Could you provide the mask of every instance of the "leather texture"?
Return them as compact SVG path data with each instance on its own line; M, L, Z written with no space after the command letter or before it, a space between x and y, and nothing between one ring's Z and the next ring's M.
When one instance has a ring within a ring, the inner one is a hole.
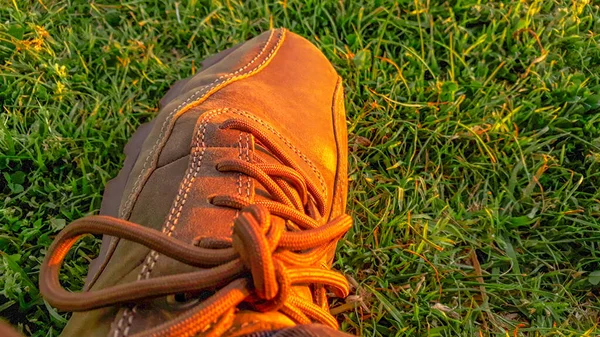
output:
M217 195L229 194L247 200L270 200L266 188L252 178L240 173L219 172L216 167L221 160L236 159L251 162L258 158L267 163L276 161L251 134L219 127L230 118L247 120L257 125L281 146L292 153L302 172L312 180L325 197L325 214L319 222L324 223L344 213L347 194L347 139L342 83L334 68L320 51L305 39L284 29L276 29L264 33L211 61L206 69L189 79L178 83L161 102L163 106L147 134L127 177L121 179L124 185L118 216L186 242L191 242L206 237L232 238L232 225L239 212L235 209L212 205L211 198ZM162 255L144 246L108 236L103 242L101 255L90 270L86 288L93 290L155 277L192 271L197 269ZM126 307L112 307L74 313L62 336L129 336L174 318L194 306L195 302L174 304L167 296ZM281 329L294 325L292 320L277 312L260 313L240 310L225 335L240 336L263 330ZM324 293L314 294L307 286L294 286L296 292L326 308ZM330 267L336 247L332 245L321 263Z

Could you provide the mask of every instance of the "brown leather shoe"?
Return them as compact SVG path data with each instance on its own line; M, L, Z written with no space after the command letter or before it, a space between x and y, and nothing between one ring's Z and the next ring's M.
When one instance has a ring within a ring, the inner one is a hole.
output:
M341 80L328 60L308 41L282 28L265 33L210 60L210 66L187 81L178 83L168 94L153 125L139 132L128 146L126 167L105 194L103 213L112 215L92 216L75 221L59 234L47 253L40 275L40 289L47 301L61 310L76 311L62 334L66 336L181 336L214 335L241 336L252 332L277 329L314 322L338 328L336 319L329 314L326 292L346 297L349 285L344 277L330 269L337 241L351 227L351 218L345 214L347 191L347 139ZM80 236L88 233L105 235L100 256L92 265L84 293L71 293L60 287L58 276L63 259ZM112 202L110 191L119 191L120 202Z

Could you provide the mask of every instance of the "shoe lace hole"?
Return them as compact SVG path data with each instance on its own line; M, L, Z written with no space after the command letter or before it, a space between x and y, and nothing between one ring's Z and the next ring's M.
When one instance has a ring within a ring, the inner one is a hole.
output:
M179 309L186 309L195 305L200 302L205 300L215 294L215 291L207 290L191 293L179 293L168 295L166 299L167 304L174 308Z
M182 293L178 293L174 295L174 298L176 302L183 303L187 302L186 295L187 294Z
M175 293L177 294L168 295L166 299L167 303L173 307L175 307L179 309L186 308L194 305L199 302L199 299L191 296L191 294L185 293Z

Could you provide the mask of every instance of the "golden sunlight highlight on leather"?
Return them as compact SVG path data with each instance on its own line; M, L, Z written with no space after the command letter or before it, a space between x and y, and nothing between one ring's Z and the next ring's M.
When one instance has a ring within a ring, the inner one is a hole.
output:
M217 195L212 198L212 203L219 206L242 209L234 222L232 238L199 238L190 244L126 220L105 216L91 216L75 221L62 231L50 247L40 273L40 290L50 304L62 310L73 311L85 311L108 306L131 304L141 300L180 293L197 293L201 291L216 291L213 295L178 317L134 336L193 336L210 328L210 335L220 335L231 326L237 307L242 303L259 312L280 311L298 324L318 322L338 329L337 322L322 303L314 303L303 298L294 291L293 286L302 285L325 286L337 296L346 297L350 289L345 277L322 266L320 262L327 251L352 226L352 219L346 214L321 225L325 212L325 198L315 183L310 181L286 151L270 139L268 135L247 121L235 118L223 123L222 129L234 129L252 134L282 164L267 164L257 158L251 163L236 159L219 162L216 168L222 172L238 172L253 178L268 190L272 199L254 202L231 195ZM135 242L188 265L205 268L194 272L158 277L87 292L73 293L66 290L60 285L59 274L61 266L70 249L83 234L104 234ZM274 221L273 216L279 217L285 221Z

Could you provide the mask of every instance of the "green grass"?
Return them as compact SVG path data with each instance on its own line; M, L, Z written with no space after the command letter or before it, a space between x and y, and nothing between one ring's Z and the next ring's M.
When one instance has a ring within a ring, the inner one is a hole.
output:
M175 80L192 75L203 57L248 39L269 28L283 26L310 39L328 56L345 80L348 113L351 189L348 207L356 223L339 248L336 267L355 280L357 287L339 318L345 331L368 336L600 336L600 191L600 8L590 0L496 1L455 0L355 1L193 1L132 0L118 6L107 1L0 0L0 315L22 329L26 335L56 336L69 316L44 304L36 287L39 265L54 235L68 222L98 211L104 184L116 174L123 160L122 147L138 125L151 119L163 94ZM62 283L74 289L81 288L88 263L100 246L90 237L80 242L63 270Z

